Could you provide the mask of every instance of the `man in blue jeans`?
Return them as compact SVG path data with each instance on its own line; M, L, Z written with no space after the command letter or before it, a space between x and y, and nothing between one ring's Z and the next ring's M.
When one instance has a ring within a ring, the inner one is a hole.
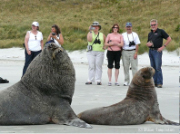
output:
M154 19L153 19L150 21L151 31L148 35L148 41L146 45L149 47L149 56L151 65L155 70L155 75L153 76L154 80L155 86L159 88L162 88L163 82L163 76L161 67L162 65L162 52L165 47L170 43L171 39L171 38L163 29L159 29L158 26L158 21ZM166 41L163 46L163 39L164 39L168 40Z

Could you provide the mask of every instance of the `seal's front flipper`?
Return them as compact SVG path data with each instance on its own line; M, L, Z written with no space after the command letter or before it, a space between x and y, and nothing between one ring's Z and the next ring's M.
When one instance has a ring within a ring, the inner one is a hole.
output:
M162 124L169 125L174 125L179 126L179 123L174 122L164 118L161 114L159 108L159 104L156 102L153 106L150 114L147 120L147 121L151 121L157 124L161 124L164 125Z
M179 123L174 122L166 119L164 117L164 123L162 124L173 125L179 126Z
M174 125L179 126L179 123L178 123L168 120L161 116L161 118L156 118L150 117L146 120L149 121L151 121L157 124L168 125Z
M91 129L92 127L92 126L83 121L78 118L76 118L64 124L68 125L82 128L86 128Z

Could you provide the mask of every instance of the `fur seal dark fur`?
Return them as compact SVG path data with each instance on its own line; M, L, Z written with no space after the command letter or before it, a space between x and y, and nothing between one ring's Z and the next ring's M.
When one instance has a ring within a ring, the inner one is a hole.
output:
M0 92L0 125L22 125L45 124L49 123L64 124L79 127L87 128L91 128L91 126L83 121L79 119L70 106L74 92L75 82L75 72L74 67L68 55L64 49L60 47L53 43L48 43L50 44L46 44L42 52L32 61L27 70L25 74L20 81L8 88Z
M97 108L90 110L85 111L79 114L78 117L86 122L91 124L108 125L132 125L141 124L147 121L151 121L158 124L176 125L180 124L166 119L161 115L158 102L154 84L152 76L153 76L155 72L153 68L151 67L147 67L139 70L135 75L130 85L126 95L125 99L116 104L106 107Z

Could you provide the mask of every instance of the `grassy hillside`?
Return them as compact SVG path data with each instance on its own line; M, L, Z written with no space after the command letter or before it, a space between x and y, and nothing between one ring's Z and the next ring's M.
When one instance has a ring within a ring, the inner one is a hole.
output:
M167 48L169 51L173 51L179 47L180 23L180 8L179 10L180 4L179 0L0 0L0 48L6 48L15 46L22 47L22 45L26 31L31 30L31 23L34 21L38 21L40 24L40 31L42 31L44 38L44 42L45 42L51 30L51 26L55 24L59 25L65 40L64 47L69 50L81 50L86 48L86 37L88 30L89 25L94 21L99 21L102 27L102 32L106 35L109 33L110 29L114 23L119 23L122 32L126 31L125 30L125 23L128 21L132 22L133 26L133 31L137 32L140 38L141 42L140 48L139 52L140 54L148 50L146 46L147 36L150 30L150 20L154 18L158 20L159 24L159 28L163 29L171 36L173 40Z

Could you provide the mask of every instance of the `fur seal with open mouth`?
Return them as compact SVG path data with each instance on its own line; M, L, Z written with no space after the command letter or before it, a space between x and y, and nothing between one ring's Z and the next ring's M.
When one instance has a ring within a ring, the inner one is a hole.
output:
M78 127L87 128L91 128L91 126L83 121L79 119L70 106L71 104L75 86L75 72L74 67L67 53L63 48L58 46L54 43L46 44L42 52L32 61L27 70L25 74L20 81L8 88L0 92L0 125L22 125L45 124L49 123L64 124Z
M125 99L116 104L110 106L92 109L93 110L88 110L78 114L78 117L86 122L91 124L108 125L132 125L141 124L147 121L151 121L158 124L176 125L180 124L166 119L161 115L159 108L159 106L155 89L154 82L152 76L154 75L155 71L152 67L147 67L141 69L135 74L127 92Z

